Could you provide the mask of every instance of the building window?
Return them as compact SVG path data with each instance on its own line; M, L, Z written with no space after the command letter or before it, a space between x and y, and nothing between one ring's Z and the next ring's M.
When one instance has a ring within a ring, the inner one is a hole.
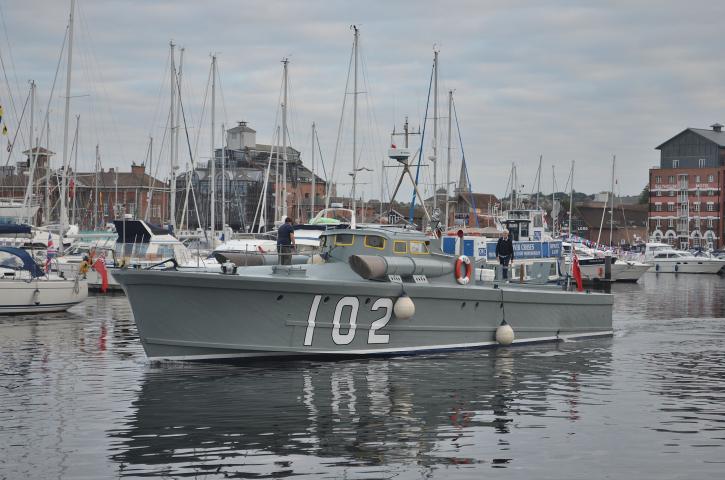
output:
M700 175L696 175L695 177L695 181L696 183L700 183L701 182L701 178Z
M707 195L710 196L714 196L715 194L714 190L708 190Z
M672 168L678 168L679 166L679 160L677 159L673 159L672 162Z
M669 176L668 177L668 183L673 184L675 183L675 176L673 175Z
M673 190L669 191L668 195L671 197L674 197L675 196L675 192L676 191Z
M661 220L662 219L658 218L656 220L656 228L658 228L658 230L661 226Z
M675 207L674 203L668 203L667 208L668 206L668 211L673 212L675 211Z
M660 184L661 182L661 176L657 175L659 176L655 176L655 182L656 184Z
M715 211L715 206L713 202L708 202L707 205L707 211L710 212L711 212Z
M152 206L152 217L156 218L160 218L161 216L161 209L160 205L156 205Z
M655 211L659 212L662 211L662 204L658 202L656 203L655 204Z
M673 228L674 226L674 219L672 218L671 217L668 221L668 226L669 228Z
M700 211L700 202L693 202L693 211Z
M714 180L714 175L708 175L708 182L713 182Z
M712 228L713 226L713 221L710 217L707 221L707 226L708 228Z
M700 168L701 168L705 167L706 163L706 159L702 158L700 158L698 163Z
M663 196L662 195L662 192L659 190L656 191L656 196L659 197Z

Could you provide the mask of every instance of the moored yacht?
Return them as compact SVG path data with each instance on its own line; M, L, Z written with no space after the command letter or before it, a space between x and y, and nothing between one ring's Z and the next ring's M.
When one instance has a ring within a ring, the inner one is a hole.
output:
M651 242L645 245L645 260L651 265L650 272L667 273L718 274L725 265L725 259L721 259L702 256L696 256L689 252L685 251L677 250L668 244Z

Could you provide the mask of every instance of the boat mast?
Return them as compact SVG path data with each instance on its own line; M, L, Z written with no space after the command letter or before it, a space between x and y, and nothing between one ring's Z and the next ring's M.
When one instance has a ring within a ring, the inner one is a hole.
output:
M221 225L222 233L223 235L225 230L226 224L226 171L225 160L226 138L225 126L222 122L221 128L222 134L221 138L222 140L222 151L221 155L222 169L222 192L221 215Z
M76 120L75 145L75 151L73 173L73 178L74 188L71 209L71 224L75 224L76 220L76 208L77 186L77 167L78 161L79 139L79 125L80 115L76 115Z
M438 151L438 147L437 143L438 139L438 60L439 50L434 46L434 102L433 125L433 145L432 143L433 154L431 159L433 164L433 209L437 209L437 171Z
M71 77L72 70L73 32L75 0L71 0L68 35L68 50L66 83L65 102L64 124L63 157L63 165L60 190L60 243L58 248L62 250L64 230L68 221L67 213L66 196L66 176L69 163L68 152L68 137L70 101Z
M536 210L540 209L539 208L539 196L541 188L541 183L542 165L543 155L540 155L538 171L537 176L537 182L536 203Z
M95 167L94 202L94 216L93 214L94 230L98 225L98 212L99 194L98 185L99 181L98 177L98 173L100 161L99 150L99 146L97 143L95 150Z
M574 180L574 170L575 162L576 161L572 160L570 179L571 179L570 188L569 222L569 230L568 234L570 245L570 270L569 274L567 278L567 291L571 283L571 278L573 274L573 267L574 263L573 259L574 255L574 243L572 231L573 228L572 221L573 214L574 192L573 184Z
M210 195L211 199L210 203L211 231L211 249L215 248L215 196L216 190L215 167L214 131L215 127L215 93L216 71L216 55L212 55L212 78L211 101L211 146L210 169Z
M288 215L287 206L287 164L288 160L287 149L287 117L288 95L288 67L289 61L287 57L282 60L283 66L283 92L282 115L282 193L281 197L282 201L282 217L281 219L283 223Z
M451 150L452 128L451 130L452 122L452 111L453 91L449 89L448 102L448 124L447 147L447 157L446 180L446 200L445 218L446 232L449 227L450 195L450 190L451 180L450 176L451 172Z
M310 219L314 218L315 212L316 182L315 165L315 122L312 122L312 128L311 159L311 170L312 174L311 185L311 204L309 220ZM381 201L382 203L382 196Z
M610 225L609 246L612 247L613 227L614 201L614 193L615 171L616 155L613 155L612 166L611 189L611 198L610 221Z
M170 127L169 144L170 178L169 182L170 192L169 223L174 230L176 226L175 222L176 200L176 180L175 173L176 169L175 146L176 117L175 113L176 101L176 92L175 51L175 44L170 40L170 112L169 123Z
M552 163L552 224L552 235L555 239L557 237L558 215L558 208L555 215L556 197L556 192L555 171L555 167Z
M33 149L34 125L35 93L36 86L34 80L30 80L30 133L29 137L30 155L31 160L24 204L27 209L27 222L30 223L32 219L31 218L33 191L34 175L34 171L36 166L37 156L37 144L35 149Z
M357 132L358 84L358 51L359 29L355 24L351 27L354 31L354 75L353 98L353 158L352 187L352 206L353 216L356 216L356 186L357 164Z
M45 197L43 217L43 221L46 225L50 223L50 181L51 177L50 162L50 156L48 155L46 163L45 180ZM46 148L50 151L49 115L46 115Z

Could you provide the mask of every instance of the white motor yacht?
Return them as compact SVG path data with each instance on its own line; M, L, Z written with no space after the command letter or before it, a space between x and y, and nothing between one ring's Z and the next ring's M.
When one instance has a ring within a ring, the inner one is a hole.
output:
M689 252L675 249L670 244L652 242L645 245L645 260L651 265L650 272L667 273L718 274L725 265L725 259L720 259L694 255Z

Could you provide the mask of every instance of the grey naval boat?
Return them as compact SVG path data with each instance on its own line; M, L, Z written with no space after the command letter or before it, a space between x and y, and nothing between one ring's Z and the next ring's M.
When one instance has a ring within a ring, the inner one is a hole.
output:
M113 275L126 290L145 352L150 359L195 360L274 356L342 356L415 353L425 351L472 348L612 335L612 295L569 292L557 287L493 284L464 256L444 255L437 242L416 231L368 228L352 230L331 230L320 236L322 262L304 265L243 267L223 274L133 269L113 270Z

